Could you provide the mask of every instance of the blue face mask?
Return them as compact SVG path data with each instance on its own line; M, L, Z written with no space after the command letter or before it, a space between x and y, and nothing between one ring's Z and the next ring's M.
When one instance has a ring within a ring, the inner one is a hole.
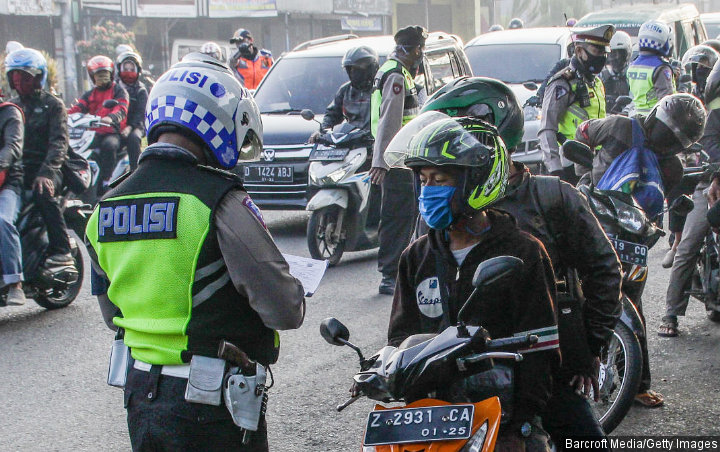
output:
M421 215L424 220L431 228L441 230L450 226L453 221L453 217L451 209L451 200L456 191L456 187L452 186L422 186L419 199L419 210Z

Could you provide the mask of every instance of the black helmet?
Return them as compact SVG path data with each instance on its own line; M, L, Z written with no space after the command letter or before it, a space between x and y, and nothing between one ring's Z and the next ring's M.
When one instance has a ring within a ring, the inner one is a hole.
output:
M429 111L421 114L403 127L387 146L384 156L387 164L392 167L403 166L418 170L423 167L432 166L452 167L462 169L464 174L461 191L464 211L470 213L487 208L503 196L508 180L509 166L506 149L495 128L491 125L479 119L467 117L453 118L436 111Z
M699 140L703 135L706 119L706 113L702 103L697 97L686 93L679 93L663 97L650 112L646 120L646 128L649 132L648 138L652 149L661 154L670 154L680 152Z
M702 43L702 45L708 46L712 48L717 52L720 53L720 40L716 39L709 39Z
M709 106L712 101L720 97L720 63L716 63L709 75L707 79L705 88L704 95L705 104Z
M252 39L252 35L251 34L248 30L243 28L238 28L234 33L230 40L231 44L240 42L246 39Z
M519 18L514 18L509 22L508 29L515 29L524 28L524 22Z
M357 89L366 90L371 88L375 76L379 68L379 60L377 52L373 49L367 46L360 46L348 50L342 60L342 66L346 71L353 87Z
M494 24L489 28L488 32L501 31L505 30L504 29L504 27L502 25L498 24Z
M682 58L682 62L687 72L690 72L692 66L702 66L711 69L718 60L720 56L712 47L705 45L696 45L686 51Z
M512 90L505 84L499 80L483 77L462 77L452 81L434 93L426 102L422 111L437 110L452 116L471 116L483 119L495 126L508 149L512 149L522 141L524 124L523 112L518 103Z

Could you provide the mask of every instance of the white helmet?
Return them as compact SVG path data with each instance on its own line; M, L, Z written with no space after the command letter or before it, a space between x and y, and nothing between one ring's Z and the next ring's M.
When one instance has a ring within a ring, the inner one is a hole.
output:
M174 65L160 77L150 93L147 103L145 124L149 143L154 143L166 127L179 127L188 131L200 138L220 166L227 169L233 168L239 160L247 161L257 159L262 149L263 130L259 110L249 91L240 84L227 67L213 58L201 53L191 53Z
M5 49L5 53L8 55L14 51L24 49L24 47L20 42L16 41L7 41Z
M632 42L631 38L629 34L623 31L616 31L610 41L610 46L611 50L623 50L627 51L628 55L632 53Z
M672 49L672 30L668 25L662 22L654 20L644 22L641 26L638 33L638 42L640 50L654 50L664 56L669 56Z
M217 60L222 62L222 50L218 44L214 42L210 41L203 44L200 48L200 53L206 54L211 56Z
M135 52L135 51L132 46L131 46L127 44L120 44L115 47L116 56L118 56L124 53L129 52Z

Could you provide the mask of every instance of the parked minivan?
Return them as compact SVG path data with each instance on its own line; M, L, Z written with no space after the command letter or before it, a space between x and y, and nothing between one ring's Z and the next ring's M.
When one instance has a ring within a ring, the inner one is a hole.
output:
M707 39L706 31L696 6L690 2L677 5L669 4L652 4L622 5L609 9L588 13L577 22L576 27L592 27L605 24L612 24L619 30L627 32L633 39L633 43L637 43L637 36L640 26L648 20L657 20L668 24L674 32L674 48L673 57L680 59L689 48L702 43Z
M238 171L244 178L244 184L256 204L266 209L291 210L304 210L307 204L309 158L312 147L308 142L310 135L319 129L317 123L304 120L299 114L302 109L311 109L316 115L316 119L321 122L326 108L341 85L349 79L340 61L349 48L365 45L377 50L382 64L395 47L393 36L359 38L354 35L342 35L309 41L299 45L278 59L259 85L254 95L262 116L264 134L264 149L261 162L246 163ZM460 38L447 33L435 32L429 34L426 43L423 67L415 81L419 88L421 101L436 90L455 78L472 74L470 66L463 50Z
M177 39L173 41L171 57L171 66L180 61L188 53L200 51L201 46L209 41L208 40L186 39ZM221 42L215 41L219 46L223 52L222 57L223 62L228 63L230 58L236 50L235 46L226 42Z

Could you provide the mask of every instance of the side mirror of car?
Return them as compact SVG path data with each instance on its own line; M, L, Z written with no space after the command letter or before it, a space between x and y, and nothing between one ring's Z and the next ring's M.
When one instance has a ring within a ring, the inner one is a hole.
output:
M473 291L458 313L458 319L461 323L466 320L465 313L472 304L478 295L499 284L507 283L510 278L518 274L524 266L523 260L512 256L498 256L484 261L479 264L472 279Z
M320 335L330 344L340 346L346 345L350 335L348 328L338 320L332 317L323 320L320 325Z
M585 144L575 140L567 140L562 144L561 149L562 155L572 162L585 167L592 167L594 155L590 147Z
M113 99L108 99L104 101L103 101L102 105L104 108L111 109L116 107L120 104L119 103L117 100Z
M522 84L527 89L531 91L535 91L538 90L539 86L534 82L533 81L529 81Z
M310 109L305 109L301 110L300 114L302 118L308 121L310 121L314 120L315 116L314 112Z

